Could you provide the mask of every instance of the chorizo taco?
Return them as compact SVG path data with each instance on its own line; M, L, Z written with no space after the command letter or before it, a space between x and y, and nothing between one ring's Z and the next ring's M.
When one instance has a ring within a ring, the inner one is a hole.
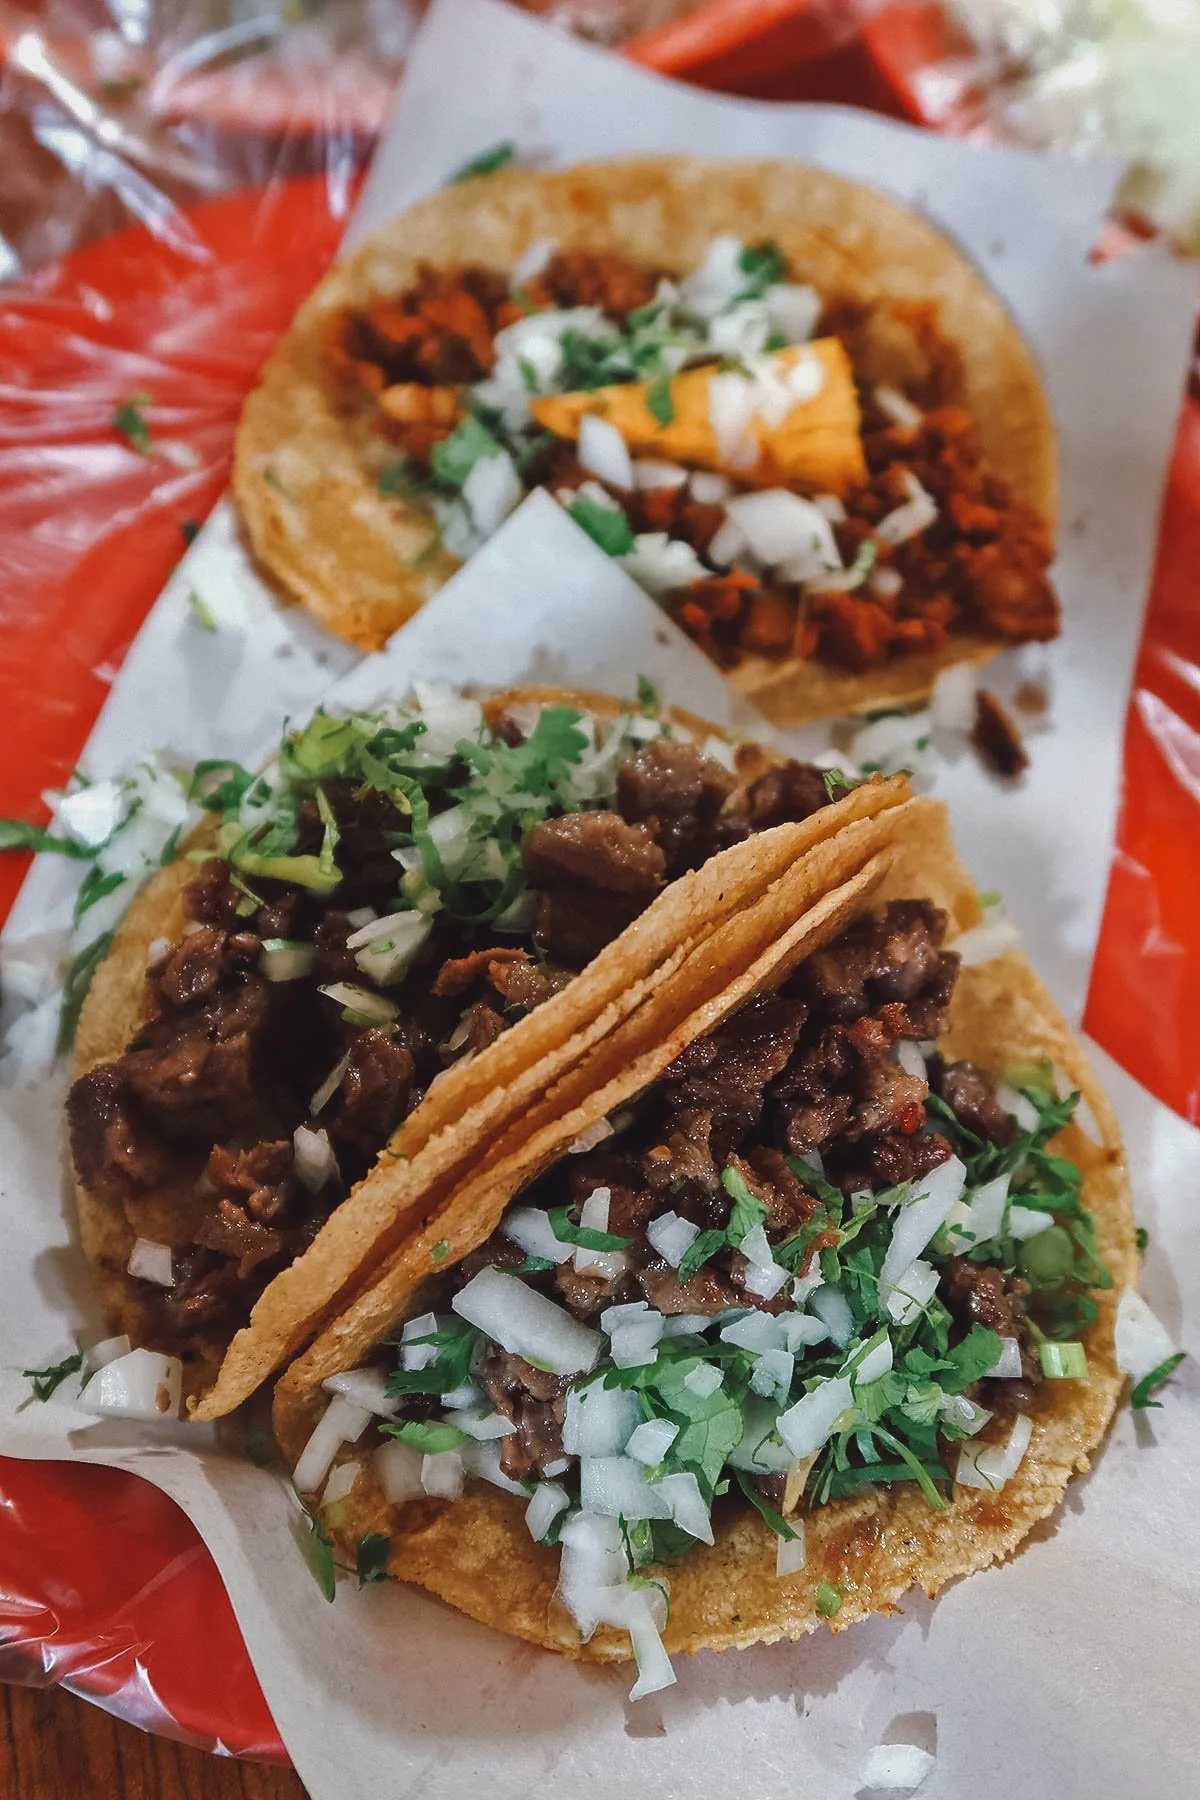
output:
M800 164L664 156L591 164L556 173L505 170L431 195L369 238L318 286L271 357L243 413L236 449L234 489L256 556L287 593L309 605L333 632L367 649L379 646L536 485L548 489L774 719L786 723L920 699L945 666L1059 632L1059 608L1048 579L1058 500L1050 409L1031 355L1004 306L962 252L922 217L873 189Z
M886 816L885 873L836 883L767 961L749 966L691 1035L665 1031L650 1083L606 1074L606 1046L564 1078L579 1104L527 1149L522 1180L505 1188L468 1183L409 1241L377 1284L282 1377L275 1392L276 1435L316 1516L349 1562L423 1587L484 1623L572 1657L638 1660L637 1696L671 1681L670 1651L736 1647L842 1626L1009 1555L1087 1464L1113 1413L1121 1383L1113 1352L1117 1295L1136 1275L1130 1196L1117 1124L1081 1049L1020 951L994 953L938 805L921 799Z
M840 776L733 743L701 721L597 696L538 689L481 700L428 688L374 713L318 713L304 728L286 730L277 759L259 776L228 763L200 765L192 790L211 815L135 902L96 974L81 1015L67 1115L83 1239L113 1331L184 1361L184 1383L199 1418L229 1411L302 1344L472 1163L485 1165L513 1119L539 1122L560 1076L620 1022L643 1019L653 993L686 964L690 985L721 989L740 972L742 940L723 934L730 914L769 892L781 923L801 914L828 883L832 837L851 830L837 855L861 868L876 854L875 817L906 803L902 781L852 788Z

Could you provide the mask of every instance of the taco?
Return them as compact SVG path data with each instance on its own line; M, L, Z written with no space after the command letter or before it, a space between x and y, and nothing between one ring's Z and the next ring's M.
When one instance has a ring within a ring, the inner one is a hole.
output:
M579 1104L527 1150L523 1177L505 1188L468 1183L405 1246L388 1271L278 1382L275 1433L317 1520L351 1564L422 1586L484 1623L572 1657L638 1660L637 1696L673 1680L666 1652L741 1646L842 1626L1006 1556L1054 1506L1104 1434L1120 1390L1113 1338L1118 1293L1136 1276L1130 1196L1117 1125L1082 1051L1024 957L1012 948L983 962L988 932L937 805L924 799L884 816L887 869L873 884L835 881L775 958L752 968L708 1012L702 1032L669 1033L651 1083L612 1077L611 1043L563 1078Z
M877 191L801 164L658 157L583 165L556 174L508 170L433 194L372 236L318 286L271 357L243 413L236 448L234 490L256 554L267 571L337 634L365 648L377 648L536 485L548 489L773 718L785 723L920 699L944 667L1059 631L1058 604L1048 580L1058 499L1050 410L1030 353L1000 301L961 252L925 220Z
M183 1359L185 1386L199 1418L232 1408L312 1333L393 1246L515 1120L540 1122L557 1079L618 1023L643 1019L651 996L686 963L695 982L721 989L740 972L741 942L722 933L730 914L770 893L780 927L828 884L832 836L852 832L837 854L862 868L877 852L874 817L904 803L903 782L851 787L841 776L733 744L697 719L555 690L528 690L487 701L428 689L375 713L326 714L285 733L277 760L259 777L229 763L200 764L192 789L211 814L133 905L95 977L81 1016L67 1115L83 1240L113 1332Z

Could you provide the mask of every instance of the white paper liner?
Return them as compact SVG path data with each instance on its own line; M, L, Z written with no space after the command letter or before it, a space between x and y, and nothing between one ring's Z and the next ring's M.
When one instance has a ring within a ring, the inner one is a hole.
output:
M697 1798L725 1785L796 1800L850 1800L865 1751L882 1737L926 1743L936 1715L938 1764L922 1791L931 1800L1000 1793L1013 1800L1137 1793L1159 1800L1195 1794L1199 1572L1192 1493L1200 1443L1189 1364L1159 1413L1121 1417L1102 1461L1015 1563L842 1635L683 1664L677 1689L629 1709L624 1674L577 1667L487 1632L416 1592L343 1583L335 1606L325 1604L289 1534L295 1509L284 1487L191 1427L160 1431L92 1421L62 1405L30 1405L20 1366L52 1362L96 1319L61 1177L60 1077L7 1094L0 1126L0 1257L7 1301L0 1319L0 1453L106 1462L138 1471L174 1497L196 1523L220 1566L274 1718L312 1797L526 1795L536 1782L606 1800L640 1789ZM509 136L554 162L646 149L796 155L880 185L925 208L976 257L1040 353L1062 437L1064 646L1002 659L996 686L1032 664L1052 671L1051 718L1022 789L1003 795L969 757L938 765L934 790L951 799L959 841L983 888L997 887L1067 1012L1078 1016L1100 912L1117 790L1120 731L1178 385L1190 332L1193 278L1152 251L1100 270L1084 263L1112 179L1109 171L953 144L843 109L734 102L678 88L485 0L441 0L430 15L351 235L358 236L486 146ZM463 573L378 657L359 663L294 611L280 610L245 561L227 503L218 509L149 618L87 748L89 773L114 773L147 748L251 759L272 743L282 713L304 714L341 674L340 694L359 702L419 675L494 683L533 678L629 690L640 671L669 699L721 721L735 719L733 696L717 672L543 495L533 497ZM1101 1058L1129 1138L1141 1214L1153 1233L1145 1291L1187 1347L1200 1311L1194 1227L1198 1135ZM19 899L5 941L62 931L69 920L72 871L42 857ZM198 631L186 603L195 586L223 625L214 636ZM789 740L802 753L827 746L825 727Z

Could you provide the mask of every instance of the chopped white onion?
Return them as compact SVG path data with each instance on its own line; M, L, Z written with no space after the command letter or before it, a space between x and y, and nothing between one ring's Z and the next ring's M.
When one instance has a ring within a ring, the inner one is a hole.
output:
M744 1278L744 1286L747 1292L765 1300L773 1299L789 1281L790 1275L787 1269L773 1261L768 1263L753 1262Z
M595 1381L568 1391L562 1439L565 1454L583 1457L604 1457L620 1455L642 1418L637 1393L619 1388L608 1388L600 1381Z
M313 1095L309 1107L310 1115L314 1116L320 1112L332 1097L344 1079L350 1063L350 1052L346 1053L332 1069L329 1075Z
M629 1570L619 1519L581 1511L569 1518L562 1529L558 1596L574 1620L583 1642L590 1638L599 1623L625 1602L629 1592L626 1584Z
M806 1566L805 1528L803 1520L788 1520L794 1534L790 1540L782 1537L777 1538L776 1569L776 1578L782 1578L801 1572Z
M585 1153L613 1135L613 1127L606 1118L602 1118L585 1128L567 1147L567 1154L578 1154Z
M513 1422L494 1409L473 1408L456 1410L453 1424L473 1439L480 1442L492 1441L516 1434L517 1428Z
M830 1337L838 1348L845 1348L849 1343L854 1331L854 1317L847 1298L837 1286L825 1284L818 1287L809 1298L808 1304L811 1311L827 1329Z
M717 504L725 500L733 490L727 477L717 473L705 471L694 471L690 478L690 493L695 500L702 504Z
M306 978L312 971L316 955L315 946L299 943L282 942L262 947L259 960L260 971L269 982L277 983Z
M301 1493L315 1492L323 1483L337 1451L343 1443L355 1443L369 1422L371 1415L367 1409L355 1404L343 1395L337 1393L331 1400L310 1436L296 1464L293 1474L294 1484Z
M859 1771L858 1784L860 1788L882 1791L910 1793L920 1787L934 1767L936 1759L933 1754L915 1745L901 1744L879 1744L869 1752Z
M829 1329L823 1319L797 1312L780 1316L780 1323L784 1348L794 1354L798 1349L822 1342L830 1336Z
M1017 1471L1032 1437L1033 1421L1027 1414L1021 1414L1014 1421L1008 1441L1005 1445L971 1446L964 1444L960 1450L955 1479L956 1485L999 1491Z
M700 560L692 546L683 540L670 537L668 533L660 531L636 534L632 549L618 558L625 571L652 595L663 594L708 578L711 572Z
M759 447L751 429L755 406L752 381L740 373L729 371L712 374L707 381L708 415L721 463L730 470L738 472L753 468L759 457Z
M957 1202L947 1217L946 1224L952 1246L956 1252L987 1242L999 1236L1003 1228L1010 1176L1006 1174L995 1178L975 1191L969 1202Z
M780 1346L781 1338L780 1321L770 1314L755 1310L735 1319L721 1329L719 1335L721 1340L747 1350L759 1352Z
M559 1239L554 1232L547 1212L540 1208L525 1206L510 1208L501 1222L501 1232L530 1256L540 1257L557 1264L563 1264L572 1257L573 1247Z
M675 1314L664 1317L663 1336L667 1338L688 1335L702 1335L713 1322L711 1316L695 1314Z
M937 504L909 470L902 470L901 479L908 497L905 502L884 517L874 528L874 535L882 542L891 546L903 544L928 529L938 518Z
M557 1375L581 1373L591 1369L601 1354L603 1341L600 1333L581 1324L565 1310L515 1277L492 1267L482 1270L453 1297L453 1309L510 1353L517 1354Z
M749 552L747 540L741 527L732 519L727 516L710 541L708 554L714 563L721 566L731 566Z
M636 1320L643 1320L650 1311L648 1301L642 1299L637 1301L611 1305L600 1314L599 1323L602 1330L610 1337L621 1326Z
M373 1414L387 1418L396 1417L400 1404L399 1400L389 1397L386 1392L387 1376L381 1368L365 1367L338 1373L326 1379L322 1384L326 1392L343 1395L354 1404Z
M688 480L688 471L673 463L651 459L639 459L633 463L634 480L638 489L644 491L674 490L683 486Z
M876 565L868 575L866 585L871 593L881 598L894 598L903 588L903 578L898 570L886 565L882 566Z
M884 1336L877 1344L866 1353L852 1371L854 1383L864 1385L878 1379L890 1371L893 1365L893 1348L890 1338Z
M891 1318L899 1325L909 1324L929 1302L936 1291L939 1278L938 1270L919 1257L911 1263L899 1282L886 1296L886 1308Z
M843 567L830 524L818 506L785 489L770 489L738 495L726 503L726 512L743 534L752 554L767 566L785 568L788 580L803 581Z
M585 413L580 421L578 441L578 460L583 467L607 485L625 490L632 490L635 484L633 464L627 444L616 426L598 414Z
M721 1370L714 1364L700 1363L684 1377L683 1385L691 1392L702 1398L706 1398L717 1391L723 1384L723 1376Z
M457 1448L445 1451L427 1454L423 1457L421 1471L421 1482L424 1493L429 1496L456 1500L461 1497L465 1475L463 1456Z
M1016 1241L1027 1241L1054 1225L1053 1215L1049 1212L1014 1203L1009 1207L1007 1225L1008 1234Z
M511 280L513 287L520 287L533 280L542 273L555 253L557 246L556 240L542 238L534 240L518 259L512 269Z
M786 1399L793 1379L795 1358L793 1354L781 1348L766 1349L757 1357L750 1373L750 1387L755 1393L767 1398Z
M813 1455L820 1450L830 1435L839 1416L854 1405L851 1383L847 1376L839 1376L821 1382L786 1411L780 1414L776 1426L779 1435L794 1457L802 1459Z
M318 987L318 992L338 1003L358 1021L371 1025L382 1025L391 1023L397 1015L399 1007L381 995L351 983L339 982Z
M365 906L345 913L346 921L354 930L358 930L365 926L374 922L380 916L372 906Z
M664 1419L644 1420L631 1434L625 1448L625 1455L654 1468L660 1464L678 1435L679 1427Z
M524 493L522 482L512 458L504 449L477 460L463 483L462 498L478 531L485 537L490 536L519 503Z
M89 849L99 848L115 831L125 812L125 802L121 784L117 780L107 779L93 782L56 800L54 808L58 824L73 841Z
M771 324L764 304L759 300L743 300L711 321L708 331L708 346L717 356L749 362L762 355L771 332Z
M902 768L914 768L922 755L917 746L931 733L930 715L925 710L912 713L888 714L861 726L850 739L849 754L858 765L876 764L888 774Z
M1167 1330L1135 1288L1129 1287L1122 1293L1116 1314L1114 1348L1118 1368L1136 1382L1142 1379L1175 1353L1178 1347Z
M877 385L874 390L874 398L878 407L893 424L908 429L917 428L922 424L924 415L920 409L900 391L888 385Z
M593 1189L583 1202L580 1213L581 1228L607 1234L611 1199L611 1188L604 1186ZM581 1246L574 1249L573 1255L574 1267L578 1273L594 1272L609 1280L621 1270L609 1267L611 1262L619 1252L590 1249Z
M900 1206L881 1272L881 1281L889 1287L901 1287L908 1268L922 1253L962 1195L966 1180L966 1168L958 1156L953 1156L916 1181L908 1198Z
M388 1504L401 1504L423 1494L421 1480L423 1457L415 1447L399 1439L390 1438L374 1453L373 1464Z
M527 1485L509 1476L502 1469L500 1443L496 1440L472 1441L461 1445L459 1451L466 1474L484 1480L506 1492L525 1498L528 1493Z
M740 261L744 248L742 241L730 234L719 234L711 242L702 265L679 282L679 300L686 311L697 318L707 321L731 307L746 287L746 275Z
M628 1521L670 1518L670 1507L665 1497L647 1479L643 1466L625 1456L583 1457L579 1464L580 1500L583 1509L604 1516L618 1517Z
M178 1417L182 1390L182 1366L179 1358L139 1347L105 1363L89 1378L77 1402L81 1410L100 1416L159 1421Z
M964 967L977 966L997 958L1009 949L1020 943L1021 934L1015 923L996 908L990 908L985 919L959 936L951 946Z
M894 1054L896 1062L905 1072L916 1079L923 1081L927 1079L927 1068L926 1061L917 1043L908 1039L900 1039L894 1046Z
M1000 1339L1002 1347L1001 1352L995 1363L985 1373L987 1377L999 1379L1019 1379L1022 1375L1022 1362L1019 1341L1016 1337L1006 1336Z
M404 1324L401 1335L401 1364L403 1369L409 1372L422 1370L431 1366L438 1360L440 1352L438 1344L421 1341L431 1337L440 1330L440 1322L436 1314L429 1312L409 1320Z
M941 1416L949 1424L954 1424L964 1436L974 1436L995 1416L989 1411L962 1395L947 1397L941 1409Z
M148 947L146 964L147 972L153 972L165 961L172 948L172 940L168 937L158 937L153 939ZM41 997L35 994L26 997L33 999ZM10 980L9 987L12 992L12 984Z
M1030 1132L1038 1129L1039 1117L1037 1108L1028 1097L1006 1083L1002 1082L996 1086L996 1100L1013 1118L1023 1132Z
M338 1171L336 1156L326 1132L298 1126L293 1135L295 1173L305 1188L314 1194L319 1192Z
M447 1411L467 1410L482 1405L486 1397L483 1388L472 1382L467 1382L442 1394L441 1403Z
M822 308L822 298L812 286L779 282L768 287L762 297L772 331L781 335L791 344L804 342L811 338Z
M127 1334L120 1334L100 1341L83 1351L82 1378L85 1381L98 1370L110 1363L129 1354L132 1348L131 1342Z
M387 915L362 927L347 940L347 947L355 952L355 964L371 980L381 985L394 985L403 979L432 930L433 919L418 911L405 911Z
M952 664L941 672L935 680L930 696L929 709L934 725L939 729L968 735L973 729L976 711L977 672L973 664L965 661Z
M321 1507L327 1507L333 1505L345 1499L353 1489L362 1466L359 1461L350 1461L333 1467L321 1497Z
M649 1313L646 1318L622 1325L613 1331L610 1342L612 1362L619 1368L634 1368L656 1361L657 1346L663 1336L663 1317L657 1313Z
M567 1473L570 1466L570 1459L566 1457L559 1457L543 1464L543 1473L548 1478L556 1478L561 1475Z
M170 1245L139 1237L135 1241L126 1266L128 1275L168 1288L174 1286L173 1253Z
M714 1541L709 1508L702 1495L695 1475L689 1471L664 1476L655 1484L659 1492L667 1501L673 1522L692 1537L711 1545Z
M525 1513L526 1524L532 1538L538 1543L543 1539L558 1516L568 1508L570 1502L566 1490L558 1483L542 1480L536 1486Z
M673 1268L678 1268L688 1250L699 1235L699 1227L670 1210L651 1221L646 1229L646 1237L652 1248Z
M630 1700L635 1701L673 1685L677 1678L663 1645L659 1629L654 1618L647 1590L632 1592L627 1592L627 1601L620 1621L628 1629L639 1676L630 1691Z

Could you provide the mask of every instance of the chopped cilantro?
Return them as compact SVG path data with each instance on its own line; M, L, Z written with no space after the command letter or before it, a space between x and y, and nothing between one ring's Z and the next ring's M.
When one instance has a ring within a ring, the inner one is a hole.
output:
M844 1590L838 1585L823 1580L817 1587L815 1595L815 1604L818 1611L826 1618L836 1617L841 1611L844 1601Z
M388 1557L390 1552L390 1540L385 1533L371 1532L362 1536L358 1541L356 1549L356 1571L360 1588L364 1586L386 1578Z
M652 380L648 387L645 395L647 408L658 423L665 427L673 422L675 415L675 409L671 386L671 377L665 373Z
M512 140L502 140L474 156L453 172L449 178L448 185L454 185L493 173L511 163L516 155L516 143Z
M551 1259L531 1254L527 1254L522 1263L515 1267L512 1272L517 1275L548 1272L556 1267L555 1263Z
M94 863L87 871L76 896L73 914L73 923L77 925L82 917L92 906L123 885L126 877L118 871L105 873Z
M180 521L180 531L186 546L190 546L199 533L201 526L199 522L190 518L186 518Z
M445 486L461 489L478 460L498 455L502 447L490 430L473 414L467 414L447 437L435 444L430 453L430 470L435 479Z
M332 1540L319 1519L309 1513L309 1530L307 1548L310 1566L327 1601L333 1602L336 1594L336 1575Z
M466 1434L453 1425L427 1421L407 1421L395 1423L385 1421L380 1424L381 1431L409 1443L424 1454L437 1454L456 1448L466 1441Z
M559 1241L597 1252L622 1251L632 1248L633 1240L626 1237L581 1226L570 1219L568 1207L564 1206L549 1211L548 1216L552 1231Z
M188 789L188 798L197 802L208 811L224 813L235 811L243 797L258 779L237 763L226 759L208 759L198 762L194 767Z
M150 431L144 415L144 409L153 404L152 396L145 392L135 392L116 408L111 418L112 427L124 437L138 454L146 458L153 457L154 446Z
M1170 1356L1134 1385L1131 1392L1130 1405L1136 1410L1160 1408L1163 1402L1152 1397L1170 1378L1184 1358L1185 1353L1181 1351Z
M847 775L839 768L830 768L822 771L822 780L827 797L831 802L861 784L857 778Z
M606 554L614 557L626 554L634 548L634 534L628 519L622 510L606 506L580 493L567 508L569 515Z
M0 819L0 851L8 850L57 853L80 860L90 860L95 852L71 839L56 837L45 827L15 819Z
M417 571L429 565L437 552L442 547L444 536L444 527L439 523L434 528L424 545L411 555L401 559L401 566L407 571Z
M639 708L646 716L657 717L660 705L658 693L654 684L644 673L637 677L636 695Z
M70 965L65 978L56 1041L56 1055L63 1056L73 1042L82 1008L95 973L112 944L114 932L110 929L78 953Z
M732 1166L726 1166L721 1175L722 1185L733 1201L727 1232L728 1243L738 1249L747 1235L757 1226L763 1223L767 1215L768 1209L765 1203L756 1198L742 1174Z
M1002 903L1002 894L995 889L978 893L978 903L982 909L986 910L998 906Z
M433 1263L438 1264L444 1261L449 1251L449 1241L443 1238L437 1241L431 1249L430 1258Z
M1135 1234L1135 1240L1136 1248L1139 1254L1144 1254L1149 1245L1150 1239L1149 1233L1147 1229L1143 1227L1137 1227Z
M680 1286L686 1286L705 1263L728 1243L726 1231L718 1229L711 1229L701 1232L686 1252L677 1269L677 1279Z
M421 483L414 473L409 459L403 457L386 464L380 471L377 478L377 487L380 494L385 497L408 496L419 490Z
M785 279L787 265L777 244L768 239L758 244L744 246L738 259L740 269L747 281L737 298L741 299L760 298L770 286L777 285Z
M31 1382L35 1399L45 1402L49 1400L63 1382L82 1368L83 1357L81 1352L76 1352L56 1364L44 1369L23 1369L22 1376Z
M771 1505L754 1485L753 1480L743 1470L736 1470L735 1475L742 1492L777 1536L786 1540L794 1540L797 1534L778 1511Z

